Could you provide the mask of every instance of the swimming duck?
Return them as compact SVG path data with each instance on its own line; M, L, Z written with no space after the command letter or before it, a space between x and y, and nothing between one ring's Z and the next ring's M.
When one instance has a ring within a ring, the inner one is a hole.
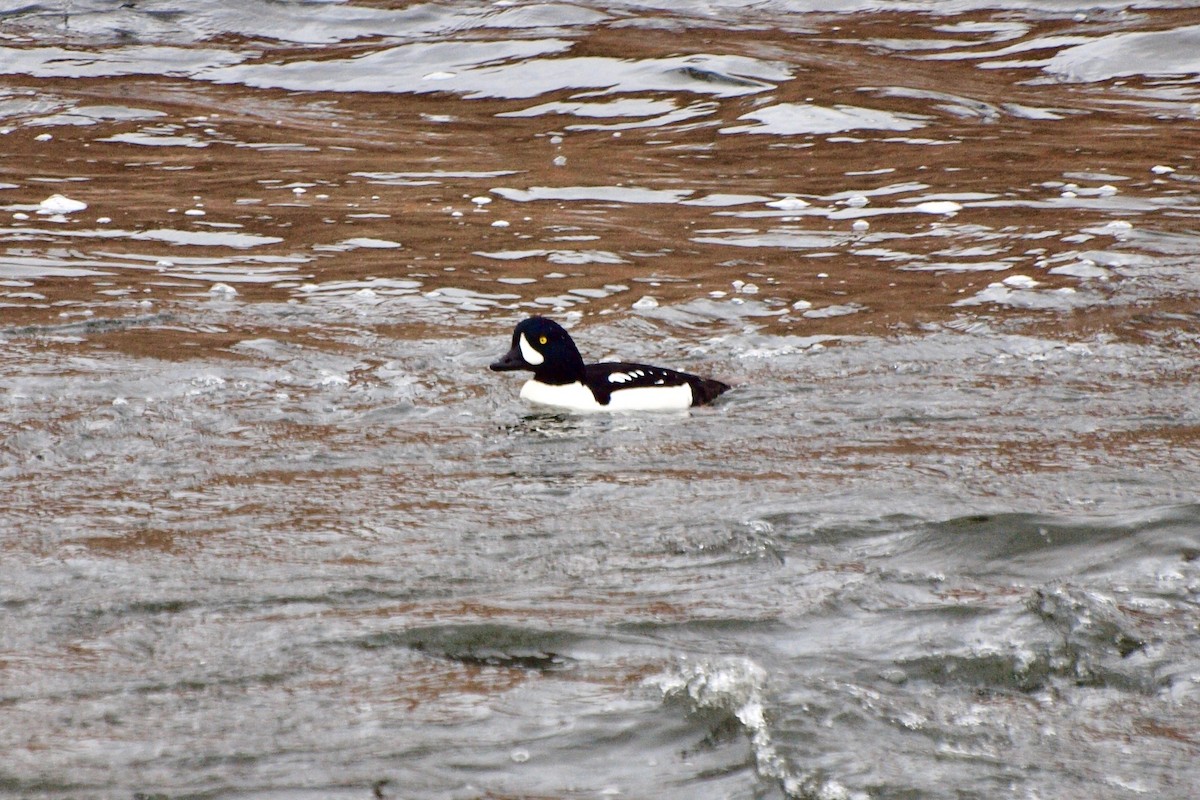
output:
M556 322L544 317L531 317L519 323L513 332L511 350L489 367L494 371L530 370L535 374L521 388L520 397L530 403L578 411L623 411L683 409L709 403L732 387L724 383L661 367L621 362L609 362L586 365L569 333Z

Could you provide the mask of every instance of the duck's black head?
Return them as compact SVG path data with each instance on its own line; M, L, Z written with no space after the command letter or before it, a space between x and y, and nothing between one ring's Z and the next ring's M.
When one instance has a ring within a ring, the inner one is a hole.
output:
M489 366L492 371L531 370L538 381L551 384L565 384L583 380L584 374L584 362L576 346L567 331L554 321L543 317L531 317L518 324L513 332L511 350L501 358Z

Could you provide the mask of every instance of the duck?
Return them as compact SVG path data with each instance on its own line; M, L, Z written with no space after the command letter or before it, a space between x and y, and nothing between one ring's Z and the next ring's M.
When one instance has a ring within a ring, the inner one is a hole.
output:
M658 366L621 362L586 364L571 336L560 324L546 317L534 316L521 321L513 330L511 348L504 356L490 365L492 372L530 370L534 376L522 386L520 397L531 404L581 412L681 410L710 403L732 387L726 383Z

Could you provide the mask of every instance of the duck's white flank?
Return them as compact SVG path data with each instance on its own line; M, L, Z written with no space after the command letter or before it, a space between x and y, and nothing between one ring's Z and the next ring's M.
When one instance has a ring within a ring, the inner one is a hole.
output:
M613 410L681 410L690 408L693 402L693 392L688 384L673 386L640 387L616 390L612 393L608 409Z
M607 406L599 404L590 389L580 382L563 385L552 385L529 379L523 386L520 394L521 398L531 403L570 409L577 411L634 411L679 410L690 408L694 399L689 385L644 387L614 390Z

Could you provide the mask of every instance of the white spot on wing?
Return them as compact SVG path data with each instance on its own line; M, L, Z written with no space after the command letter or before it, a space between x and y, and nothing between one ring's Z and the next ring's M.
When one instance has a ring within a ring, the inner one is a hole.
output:
M531 345L527 340L523 332L519 339L519 346L522 356L527 363L533 366L541 365L544 361L544 356Z
M611 383L624 383L633 379L631 375L623 372L613 372L608 377L608 381Z

